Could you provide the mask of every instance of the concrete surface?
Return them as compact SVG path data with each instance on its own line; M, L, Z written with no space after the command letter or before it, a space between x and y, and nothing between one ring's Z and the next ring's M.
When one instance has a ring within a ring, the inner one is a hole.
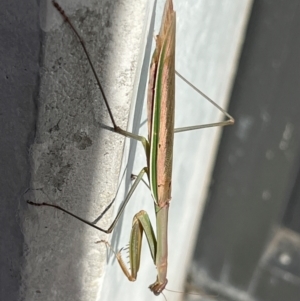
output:
M35 141L31 148L32 160L32 170L31 188L43 188L44 192L31 190L24 198L39 202L47 201L58 204L89 220L95 219L113 198L117 186L124 139L118 135L101 129L100 123L111 124L98 89L80 45L68 26L64 24L61 15L52 7L51 2L42 2L40 9L40 20L43 31L43 47L41 57L41 78L38 101L38 116ZM52 208L28 206L23 226L27 246L26 263L23 272L24 300L95 300L98 294L106 259L106 248L94 243L101 238L107 238L105 235ZM126 128L136 69L140 49L146 1L61 1L60 3L84 39L106 93L119 126ZM100 226L107 227L111 218L108 213L101 222Z
M1 129L0 140L0 198L1 202L0 217L0 300L8 300L12 301L19 300L20 293L22 286L21 270L24 262L23 254L27 252L28 248L25 244L21 226L23 219L22 214L27 207L23 199L23 194L30 184L29 146L33 143L36 114L36 100L38 92L39 78L40 32L38 18L38 7L36 1L13 1L0 1L0 125Z

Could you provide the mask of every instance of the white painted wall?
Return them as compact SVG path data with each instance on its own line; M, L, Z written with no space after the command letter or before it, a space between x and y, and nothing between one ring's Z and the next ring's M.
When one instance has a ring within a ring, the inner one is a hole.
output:
M177 14L176 69L202 91L217 102L221 107L226 108L236 68L245 28L252 3L250 0L240 1L192 1L174 0L174 8ZM168 289L182 291L190 258L192 254L196 235L203 211L208 188L220 137L221 129L214 128L184 133L175 134L173 181L173 196L170 208ZM115 259L111 257L104 280L101 296L101 300L164 300L163 296L156 297L146 288L156 280L156 270L151 259L145 239L140 271L136 282L130 283L123 275ZM176 114L175 123L177 127L215 122L222 118L222 114L185 84L177 77L176 82ZM153 205L149 192L145 185L141 185L136 192L124 215L122 222L112 237L112 243L116 251L128 243L133 214L144 208L153 218ZM136 175L145 164L143 149L139 145L132 172ZM159 31L162 13L165 1L158 1L156 10L155 35ZM147 136L145 101L139 134ZM183 295L169 292L165 292L167 300L180 300ZM125 148L123 167L128 163L126 148Z

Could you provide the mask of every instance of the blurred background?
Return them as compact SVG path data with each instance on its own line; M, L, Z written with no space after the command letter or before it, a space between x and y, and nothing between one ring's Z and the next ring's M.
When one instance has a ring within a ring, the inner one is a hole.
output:
M299 173L300 143L300 5L298 0L286 1L254 1L248 25L228 110L235 117L236 125L224 129L215 165L210 189L189 274L187 289L204 289L212 295L212 300L298 301L300 294L300 179ZM194 296L186 296L187 300L199 300Z

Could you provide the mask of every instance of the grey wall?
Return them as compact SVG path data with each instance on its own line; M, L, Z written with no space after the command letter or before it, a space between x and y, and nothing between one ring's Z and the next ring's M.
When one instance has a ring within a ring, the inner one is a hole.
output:
M26 194L25 199L38 202L48 202L55 203L90 221L95 220L114 197L117 186L124 138L119 135L103 130L100 123L111 124L98 87L78 40L60 15L53 7L50 1L42 1L39 14L43 31L40 67L40 83L38 87L38 111L35 140L30 149L32 164L31 190ZM104 245L94 244L101 239L110 240L108 236L52 208L27 206L21 221L25 242L28 247L22 272L22 284L25 288L22 296L24 300L96 300L107 261L107 253ZM121 128L126 128L128 112L130 107L138 57L140 53L140 38L142 34L145 1L136 0L130 1L91 0L87 1L64 0L59 2L84 40L118 124ZM111 217L109 213L100 221L99 226L107 229ZM42 188L43 192L32 189Z
M38 91L39 75L40 36L37 1L14 1L1 1L0 6L0 124L1 131L0 140L0 198L1 202L0 217L0 300L18 300L21 288L21 267L23 263L23 252L28 252L28 247L24 243L23 236L20 226L20 214L26 206L22 197L30 181L29 156L29 148L33 141L34 136L36 112L36 100Z
M233 91L229 110L236 119L236 125L224 131L213 177L213 181L191 266L190 274L199 287L206 288L214 295L220 296L220 300L250 300L263 301L267 300L278 301L284 300L297 301L300 295L299 232L292 232L287 226L296 231L299 220L299 198L293 196L293 190L297 191L299 184L297 177L299 172L300 134L299 104L300 92L299 80L300 76L300 34L300 6L297 0L285 2L279 1L258 1L254 3Z

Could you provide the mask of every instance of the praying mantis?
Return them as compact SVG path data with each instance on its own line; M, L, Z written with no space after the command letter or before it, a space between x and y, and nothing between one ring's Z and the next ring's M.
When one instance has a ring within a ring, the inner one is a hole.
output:
M151 120L148 124L150 135L149 141L145 138L139 137L132 134L117 127L114 121L114 131L124 136L139 140L143 144L147 159L148 166L141 171L134 183L128 197L121 208L119 214L112 225L107 232L111 232L116 224L130 197L139 182L145 173L148 177L150 187L155 204L155 208L157 224L157 236L155 238L153 229L149 228L149 222L146 212L140 212L135 218L133 228L138 234L132 234L132 238L137 238L136 245L132 243L132 252L131 250L132 263L139 265L139 251L135 253L136 249L139 249L141 245L141 235L144 230L150 246L151 253L158 271L158 275L156 280L150 287L151 291L156 295L160 295L167 283L167 232L168 212L171 201L172 150L173 144L174 122L175 72L175 14L171 0L167 0L160 33L156 38L157 47L150 69L150 81L156 88L150 85L149 94L156 95L156 101L150 101L150 108L156 107L156 110L150 109L148 115L148 121ZM119 263L129 280L135 280L138 268L131 266L131 274L119 258ZM162 69L161 77L167 77L167 81L158 81L159 77L157 70ZM229 115L229 121L216 124L218 125L228 125L233 123L233 119ZM164 119L159 116L159 111L166 118ZM193 129L198 129L206 126L198 126ZM162 105L157 105L158 101L162 101ZM157 151L158 148L165 149L162 151ZM160 96L158 96L159 85L160 87ZM164 137L162 140L155 138L158 137ZM189 130L192 128L187 128L183 130ZM50 204L42 204L45 205L54 206ZM54 207L61 209L59 206Z

